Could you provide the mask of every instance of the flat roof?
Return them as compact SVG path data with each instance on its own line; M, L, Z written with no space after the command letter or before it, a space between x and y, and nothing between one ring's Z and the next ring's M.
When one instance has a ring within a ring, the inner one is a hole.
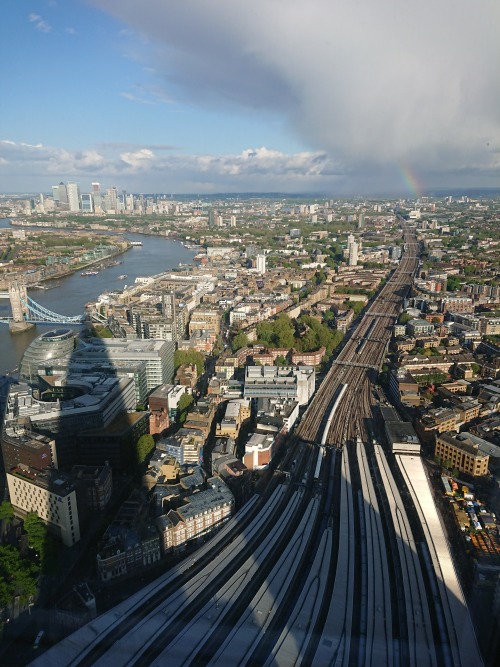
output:
M449 612L446 616L446 620L454 626L450 629L450 636L457 638L457 648L460 654L462 665L483 665L478 647L475 632L463 592L459 581L441 519L436 507L429 481L420 456L396 455L396 460L407 482L416 507L420 508L431 537L432 542L429 546L431 553L435 553L439 566L436 571L441 597L446 596Z

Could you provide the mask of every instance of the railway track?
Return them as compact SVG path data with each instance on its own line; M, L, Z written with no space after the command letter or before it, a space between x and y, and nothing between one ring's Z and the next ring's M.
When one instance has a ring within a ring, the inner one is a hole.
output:
M422 529L431 546L425 552L417 548L415 535L397 484L381 448L372 444L373 384L385 354L387 342L418 263L417 246L411 230L404 226L406 250L394 274L367 309L323 381L304 416L282 465L288 475L274 476L266 496L254 499L194 556L126 603L67 639L36 661L38 665L128 665L201 665L266 667L361 667L421 665L464 664L458 638L450 622L452 606L443 589L429 527ZM432 628L436 619L440 629Z

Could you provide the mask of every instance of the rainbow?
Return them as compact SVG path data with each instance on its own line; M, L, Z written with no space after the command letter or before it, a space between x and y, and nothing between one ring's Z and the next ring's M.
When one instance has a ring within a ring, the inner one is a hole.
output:
M416 176L410 167L406 165L402 164L397 164L398 170L404 184L405 188L411 192L415 199L417 199L421 197L423 193L423 189L418 180Z

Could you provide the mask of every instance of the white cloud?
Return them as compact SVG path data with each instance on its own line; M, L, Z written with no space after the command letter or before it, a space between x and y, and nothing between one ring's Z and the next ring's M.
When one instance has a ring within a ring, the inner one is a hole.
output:
M119 157L127 167L130 167L134 170L139 170L144 168L148 168L155 159L155 156L152 150L143 148L136 151L121 153Z
M365 173L405 162L422 174L444 174L457 169L498 170L498 155L490 148L500 142L500 48L499 44L500 4L497 0L482 0L478 3L455 0L423 0L414 4L393 0L255 0L245 2L230 0L141 0L92 0L93 4L110 13L140 33L140 41L148 39L150 64L163 78L163 86L197 105L224 108L237 107L279 111L298 135L312 147L336 156L355 171Z
M47 33L51 31L51 26L39 15L34 13L30 13L28 17L29 22L33 23L36 29L41 32Z
M265 148L247 149L238 154L218 155L186 155L174 151L172 146L137 146L121 144L106 144L80 151L4 140L0 142L0 179L4 189L13 189L20 176L30 176L35 190L48 190L53 181L72 179L79 181L84 192L86 184L97 178L104 182L119 183L128 190L148 190L185 192L242 191L301 191L326 189L343 177L343 169L323 152L305 152L289 154Z

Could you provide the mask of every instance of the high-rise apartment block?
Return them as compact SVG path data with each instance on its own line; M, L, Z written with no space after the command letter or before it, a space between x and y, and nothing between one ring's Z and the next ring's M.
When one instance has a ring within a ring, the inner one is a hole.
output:
M353 242L349 244L348 249L349 253L348 258L348 262L349 266L357 266L358 262L358 243L354 242Z
M258 254L256 257L256 268L259 273L264 274L266 273L266 256L263 254Z

